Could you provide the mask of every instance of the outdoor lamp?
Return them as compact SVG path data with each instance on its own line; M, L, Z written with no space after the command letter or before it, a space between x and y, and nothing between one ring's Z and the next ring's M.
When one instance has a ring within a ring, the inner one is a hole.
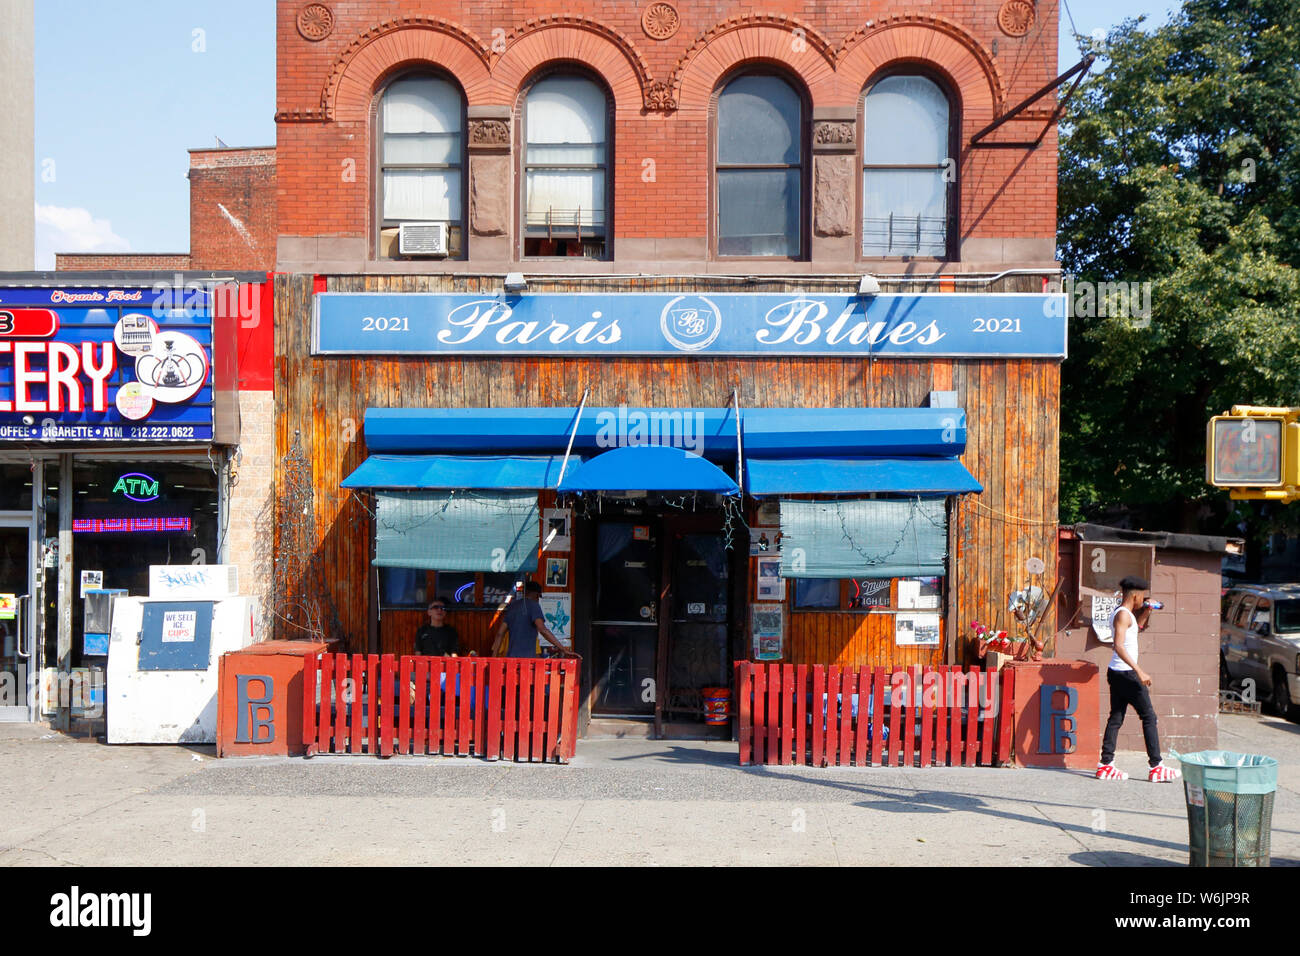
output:
M503 285L506 292L522 293L527 290L528 285L522 272L510 272L505 277Z
M879 294L881 290L880 284L874 276L869 274L862 276L858 289L858 296L873 296Z

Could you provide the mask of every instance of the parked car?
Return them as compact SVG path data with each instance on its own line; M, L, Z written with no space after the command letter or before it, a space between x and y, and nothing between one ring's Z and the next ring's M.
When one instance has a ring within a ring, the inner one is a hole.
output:
M1221 617L1221 681L1229 682L1253 681L1257 698L1269 704L1278 715L1300 720L1300 709L1295 702L1300 701L1300 584L1237 585L1224 594Z

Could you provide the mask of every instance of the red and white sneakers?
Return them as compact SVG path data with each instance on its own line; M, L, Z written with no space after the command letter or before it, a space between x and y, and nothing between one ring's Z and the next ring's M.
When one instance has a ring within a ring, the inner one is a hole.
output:
M1113 763L1107 764L1099 763L1096 773L1096 779L1110 781L1122 781L1128 779L1128 774L1115 767Z
M1168 767L1162 763L1156 766L1151 768L1148 775L1149 782L1158 783L1169 783L1174 782L1181 777L1181 772L1176 769Z

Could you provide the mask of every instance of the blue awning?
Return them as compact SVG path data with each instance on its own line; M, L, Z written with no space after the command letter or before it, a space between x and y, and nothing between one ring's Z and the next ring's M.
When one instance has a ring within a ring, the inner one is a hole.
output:
M659 445L688 449L715 461L734 461L737 439L736 415L732 408L642 408L589 406L579 415L577 408L367 408L364 431L367 448L373 453L561 455L573 439L573 452L591 456L611 447ZM745 452L765 457L846 455L850 454L892 457L929 455L940 457L964 454L967 437L966 413L960 408L745 408L741 416Z
M715 465L701 457L683 449L665 446L644 445L618 448L592 458L578 468L569 471L560 487L560 492L624 491L629 490L714 492L732 495L739 493L737 484Z
M877 458L855 457L770 459L746 457L745 490L752 495L858 493L935 494L982 493L982 487L957 458Z
M372 455L340 484L345 488L415 489L511 489L530 490L554 488L559 479L563 456L463 456L441 455ZM581 465L583 459L571 455L568 464L569 474Z

